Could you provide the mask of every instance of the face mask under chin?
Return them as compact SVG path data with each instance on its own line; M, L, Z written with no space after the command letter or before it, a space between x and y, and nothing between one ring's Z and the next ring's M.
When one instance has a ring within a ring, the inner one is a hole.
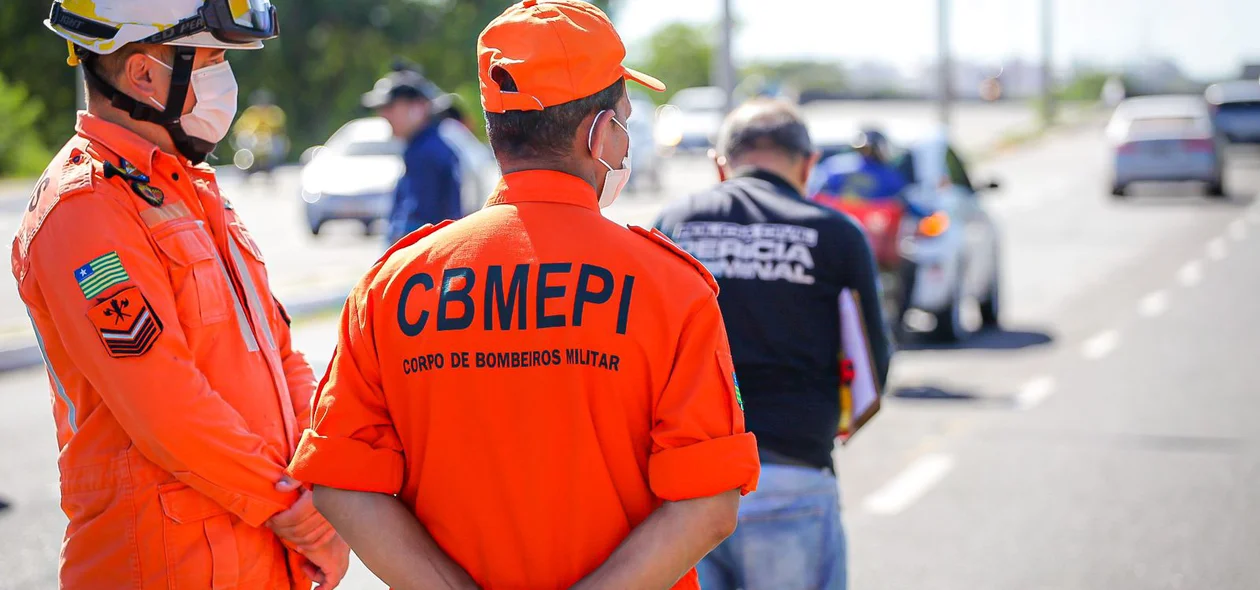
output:
M595 159L608 169L599 198L599 205L601 209L606 208L614 203L628 183L631 174L630 141L628 128L616 119L615 113L606 110L597 114L592 123L591 129L588 135L588 149L593 152L593 131L600 118L606 113L612 113L612 121L626 133L627 139L627 150L620 169L615 169L602 158Z

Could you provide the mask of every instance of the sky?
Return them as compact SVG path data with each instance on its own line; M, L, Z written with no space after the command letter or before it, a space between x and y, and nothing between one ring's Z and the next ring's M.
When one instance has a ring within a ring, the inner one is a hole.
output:
M1260 63L1260 0L1052 0L1055 63L1062 68L1079 59L1103 65L1116 65L1149 56L1173 58L1187 74L1202 78L1236 77L1244 62ZM930 62L937 50L937 0L733 0L734 11L744 28L735 37L734 53L739 61L817 58L857 62L871 60L885 61L909 69ZM1040 16L1042 0L950 0L952 48L957 59L996 63L1013 56L1038 61L1041 55ZM622 0L613 18L632 52L635 45L667 22L716 22L721 0Z

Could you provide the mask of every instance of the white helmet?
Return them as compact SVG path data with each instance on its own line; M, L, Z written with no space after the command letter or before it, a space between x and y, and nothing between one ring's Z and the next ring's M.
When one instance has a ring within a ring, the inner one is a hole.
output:
M99 55L109 54L129 43L146 43L193 47L236 49L260 49L263 41L278 36L278 23L274 7L269 0L55 0L49 18L44 21L45 26L77 47Z

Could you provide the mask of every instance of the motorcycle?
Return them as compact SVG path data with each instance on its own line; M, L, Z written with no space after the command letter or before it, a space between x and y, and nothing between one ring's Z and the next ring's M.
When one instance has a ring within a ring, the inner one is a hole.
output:
M878 270L883 298L881 302L887 324L893 327L894 334L899 333L899 328L912 290L914 272L913 263L904 255L904 243L914 238L918 227L917 220L913 219L900 199L870 200L855 198L845 198L824 194L814 196L814 201L847 214L854 218L865 231L870 242Z

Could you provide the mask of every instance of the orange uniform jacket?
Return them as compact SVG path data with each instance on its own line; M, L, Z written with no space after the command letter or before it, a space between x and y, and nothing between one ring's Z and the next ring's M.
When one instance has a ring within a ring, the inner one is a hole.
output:
M269 291L267 273L257 247L219 191L210 167L191 167L120 127L82 113L75 136L56 157L38 182L12 247L12 267L47 363L60 452L62 507L68 518L59 579L63 588L157 588L228 589L310 588L306 579L291 580L286 549L263 523L297 498L274 491L308 418L314 379L308 364L292 347L286 316ZM132 164L130 179L115 172Z
M658 234L629 230L601 217L592 188L581 179L557 172L532 171L508 174L485 209L452 224L419 230L394 247L354 291L343 314L339 346L317 397L314 421L299 447L292 471L303 481L339 488L399 495L445 551L487 589L565 589L599 566L640 522L662 503L754 488L759 470L755 439L745 429L714 281L701 266ZM698 588L693 571L676 588Z

